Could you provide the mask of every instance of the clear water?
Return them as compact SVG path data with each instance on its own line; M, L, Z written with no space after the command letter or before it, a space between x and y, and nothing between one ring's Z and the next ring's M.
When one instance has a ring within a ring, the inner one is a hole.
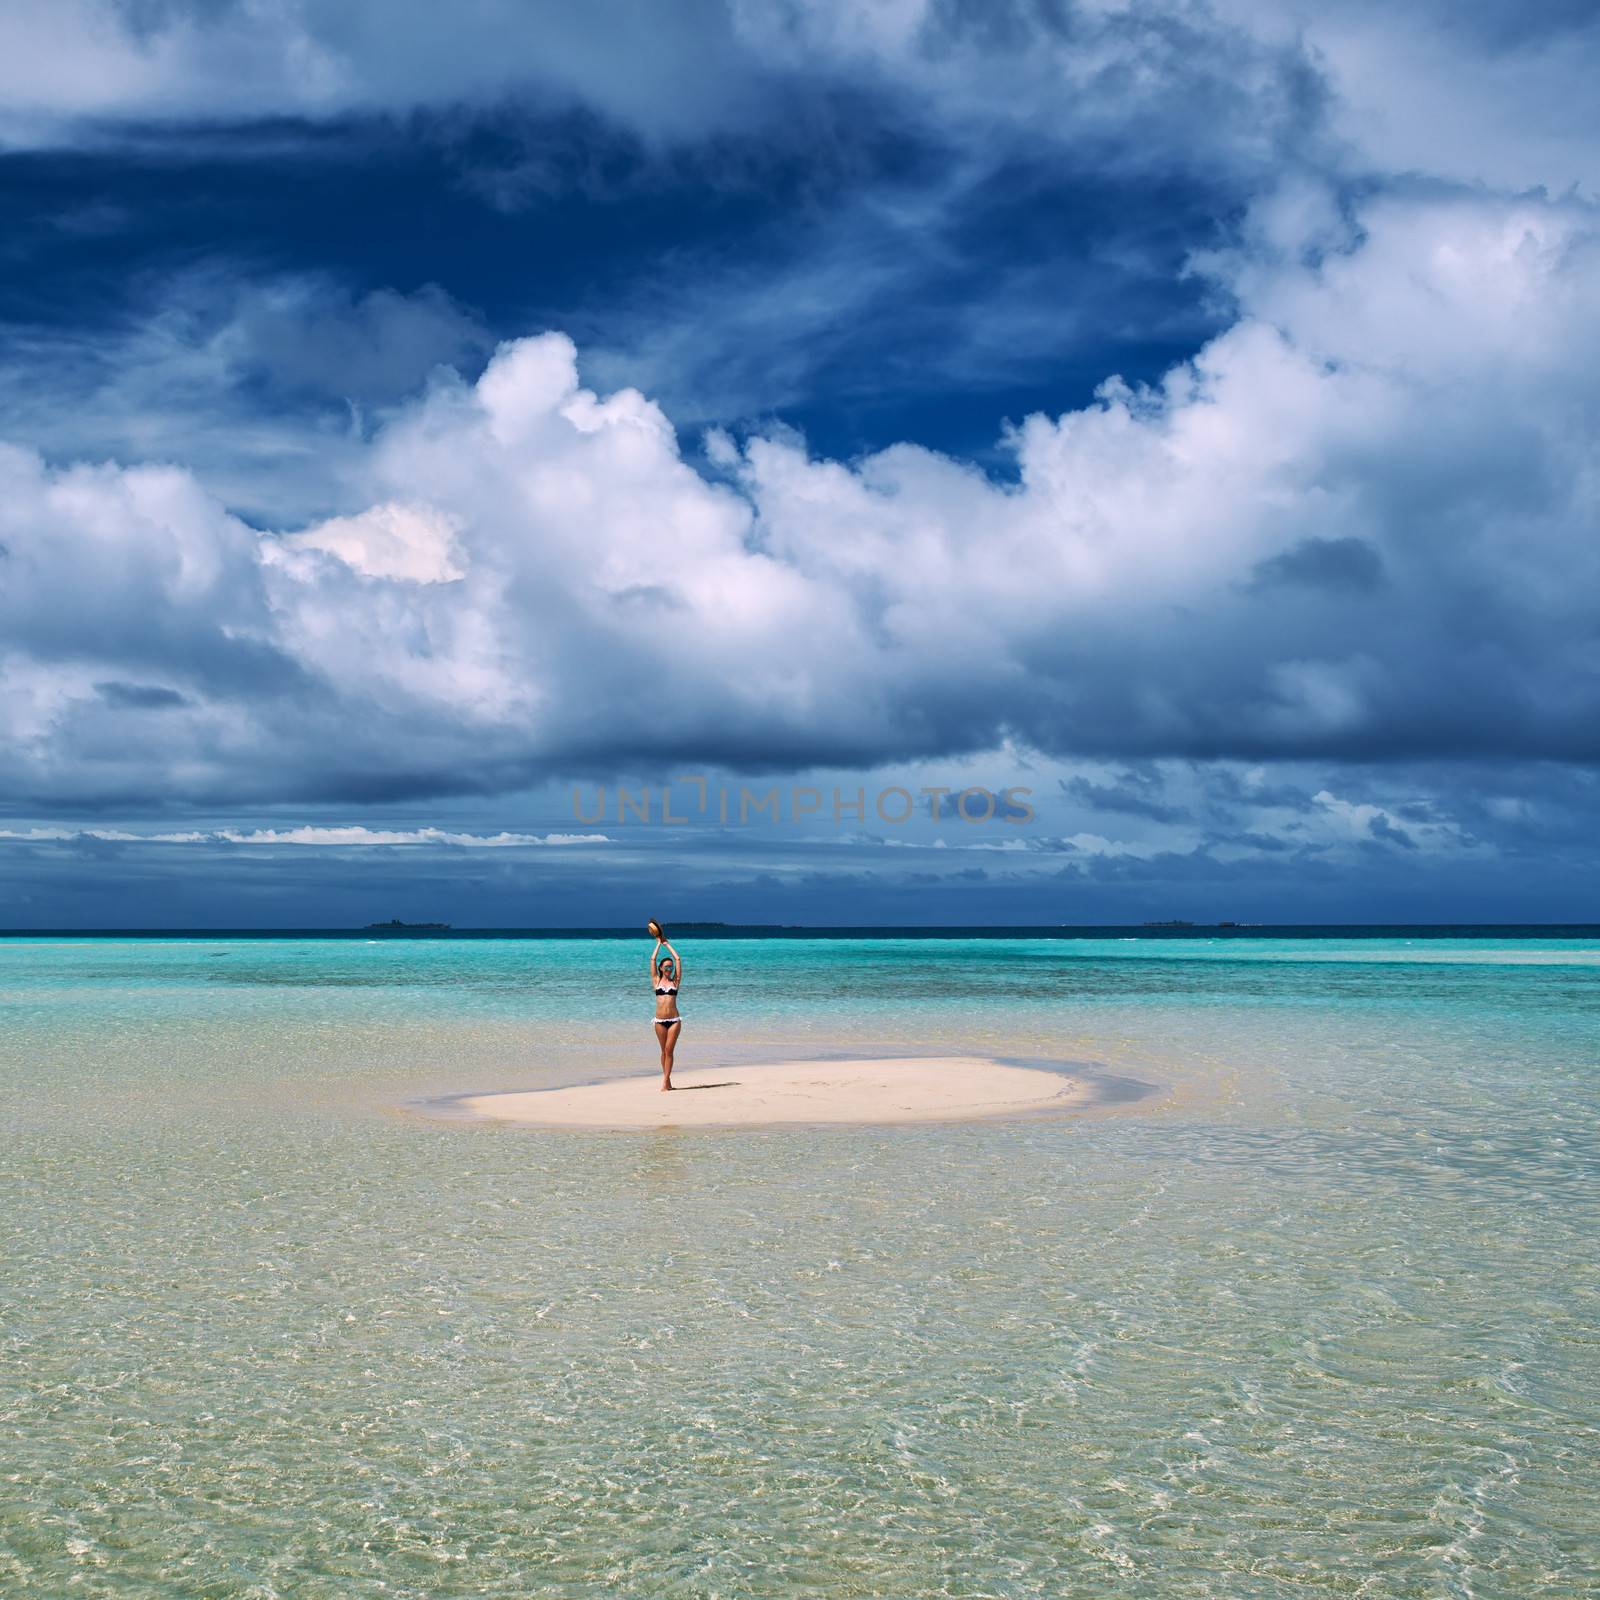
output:
M33 1596L380 1597L673 1596L1582 1596L1600 1587L1600 1270L1600 951L1579 941L727 941L687 944L685 1063L914 1050L1091 1060L1167 1086L1160 1100L1094 1119L897 1128L633 1135L553 1134L431 1121L394 1108L423 1094L584 1080L651 1066L644 945L598 942L253 942L0 939L0 1594Z

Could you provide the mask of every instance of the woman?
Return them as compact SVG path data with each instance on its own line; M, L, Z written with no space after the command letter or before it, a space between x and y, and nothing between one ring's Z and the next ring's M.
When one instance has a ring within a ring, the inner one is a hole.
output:
M659 1048L663 1078L662 1092L672 1091L671 1077L676 1044L681 1033L681 1018L678 1012L677 996L682 984L683 963L659 923L652 919L646 927L657 942L649 961L649 974L654 997L655 1018L654 1025Z

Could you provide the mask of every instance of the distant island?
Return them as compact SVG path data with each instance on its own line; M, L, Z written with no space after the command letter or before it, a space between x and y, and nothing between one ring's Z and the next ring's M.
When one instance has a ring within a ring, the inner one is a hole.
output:
M365 931L390 932L449 931L450 924L429 922L419 923L408 923L395 919L384 922L377 922L366 925Z
M1235 929L1258 925L1244 923L1234 920L1222 920L1212 924L1197 924L1191 921L1180 919L1168 919L1166 920L1147 920L1141 926L1149 928L1169 929L1203 927L1215 927L1221 929Z

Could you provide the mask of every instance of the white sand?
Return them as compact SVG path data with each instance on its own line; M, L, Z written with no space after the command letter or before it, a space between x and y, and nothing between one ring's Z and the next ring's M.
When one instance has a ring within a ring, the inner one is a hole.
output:
M675 1072L673 1091L661 1093L659 1073L561 1089L465 1096L453 1103L458 1110L498 1121L532 1126L624 1130L676 1127L735 1127L792 1124L880 1124L962 1120L1028 1112L1082 1110L1101 1099L1094 1084L1059 1072L1012 1066L977 1057L779 1063Z

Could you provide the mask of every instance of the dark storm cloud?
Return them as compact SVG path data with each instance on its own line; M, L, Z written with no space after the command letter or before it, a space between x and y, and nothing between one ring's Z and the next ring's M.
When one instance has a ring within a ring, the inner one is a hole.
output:
M163 686L135 684L116 681L95 683L94 689L107 704L117 709L156 710L182 706L188 703L186 697L177 691Z
M1166 797L1165 779L1158 770L1147 767L1125 769L1110 782L1099 782L1080 776L1059 780L1063 792L1091 809L1125 815L1146 817L1156 821L1173 822L1185 820L1190 815L1186 807L1171 803Z
M1208 850L1223 847L1231 847L1253 853L1279 854L1298 848L1280 837L1253 832L1232 832L1215 831L1207 834L1204 843Z
M1373 818L1369 824L1370 831L1375 839L1408 850L1416 850L1418 847L1414 838L1407 830L1394 824L1387 818L1381 815Z
M1257 564L1248 587L1254 591L1269 590L1278 586L1299 585L1312 589L1342 590L1354 593L1372 593L1385 581L1382 558L1374 547L1358 537L1331 538L1308 538Z
M1332 795L1316 773L1298 768L1293 792L1316 791L1311 808L1281 808L1257 773L1239 773L1238 827L1204 830L1134 818L1142 838L1060 837L1049 830L1070 824L1040 783L1041 817L1033 827L981 829L929 821L908 832L837 835L785 826L634 828L590 844L551 846L566 818L564 791L517 805L518 833L446 833L405 819L374 827L301 827L270 818L223 838L215 830L166 834L99 826L84 832L19 824L0 831L0 925L356 925L389 915L470 925L629 924L642 897L674 917L793 922L1122 922L1169 916L1256 921L1584 920L1600 882L1591 842L1600 819L1600 793L1570 770L1327 768L1347 798ZM1171 769L1175 792L1215 789L1227 769ZM458 817L491 813L461 801L449 809ZM409 819L436 817L431 806L411 809Z
M1314 787L1285 782L1279 774L1258 770L1249 781L1234 765L1195 768L1196 777L1201 784L1206 805L1230 814L1235 807L1245 806L1286 810L1290 812L1306 812L1315 808Z

